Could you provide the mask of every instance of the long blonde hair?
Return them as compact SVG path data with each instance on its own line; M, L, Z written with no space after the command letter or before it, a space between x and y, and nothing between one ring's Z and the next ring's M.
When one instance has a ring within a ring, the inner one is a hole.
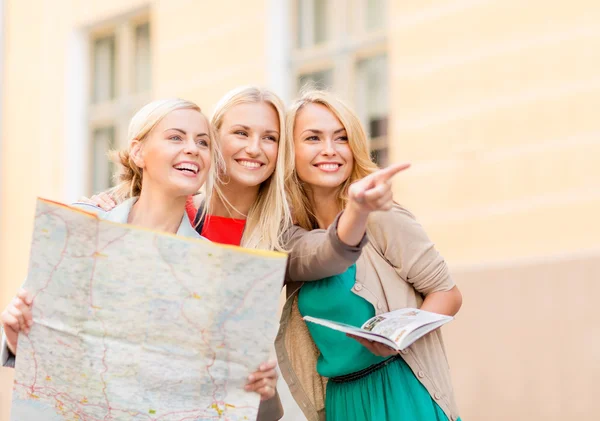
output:
M118 165L119 170L115 175L117 185L108 191L117 203L131 197L139 196L142 188L143 172L135 163L130 155L132 140L143 142L154 128L170 113L177 110L194 110L202 114L200 107L191 101L176 98L156 100L142 107L131 119L128 130L128 146L123 150L109 152L111 159ZM214 141L215 137L213 131L209 129L211 157L210 161L211 167L206 184L207 192L211 187L210 183L215 181L209 176L223 164L219 148Z
M251 207L247 215L246 223L241 245L245 247L272 250L285 251L282 237L283 233L291 224L291 215L286 196L285 179L293 165L291 138L286 137L285 122L285 105L277 95L268 90L252 86L242 86L227 93L217 104L210 124L214 128L217 143L219 142L218 133L222 125L225 114L236 105L248 103L265 103L273 107L278 116L280 137L278 144L277 160L273 174L260 185L257 199ZM214 183L214 193L227 207L234 208L226 198L221 187L223 181L219 180ZM205 212L210 214L212 205L209 196L205 201Z
M347 133L348 143L353 155L354 161L352 171L349 177L339 188L337 205L339 211L343 210L348 200L347 194L349 186L356 181L372 173L378 169L377 165L372 162L369 152L366 134L358 117L345 103L328 92L314 89L310 89L303 92L299 98L294 102L288 111L286 120L287 136L293 144L294 140L293 134L296 118L301 109L308 104L319 104L325 106L339 119ZM310 230L318 227L314 204L310 201L304 184L299 178L294 165L294 169L286 184L287 194L290 201L294 222L303 228Z

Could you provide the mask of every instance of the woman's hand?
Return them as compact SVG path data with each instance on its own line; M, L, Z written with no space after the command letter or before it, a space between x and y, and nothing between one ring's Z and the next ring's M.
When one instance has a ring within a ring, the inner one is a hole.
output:
M29 333L30 329L33 324L32 309L33 299L29 293L25 290L21 289L4 311L0 317L5 333L7 345L10 351L16 355L19 332Z
M277 364L275 361L269 361L260 365L259 369L253 373L248 377L248 382L244 389L249 392L257 392L261 397L261 401L268 400L275 396L278 376L277 372L275 368Z
M105 191L96 195L94 195L90 198L84 197L80 197L77 201L84 203L94 205L99 207L105 211L109 211L113 209L116 205L115 201Z
M350 186L348 192L349 205L354 207L357 212L368 213L375 211L392 209L393 201L391 180L394 175L410 167L410 163L403 163L401 164L393 164L383 169L381 169L357 181Z
M383 344L378 342L373 341L360 337L349 334L345 335L349 337L354 339L369 350L372 353L377 356L386 357L398 354L398 351Z
M350 185L348 192L348 201L345 209L338 223L338 237L343 243L354 246L360 243L366 231L367 219L370 213L376 211L386 211L392 208L394 203L393 198L391 180L394 175L410 167L407 162L402 164L393 164L384 169L379 170Z

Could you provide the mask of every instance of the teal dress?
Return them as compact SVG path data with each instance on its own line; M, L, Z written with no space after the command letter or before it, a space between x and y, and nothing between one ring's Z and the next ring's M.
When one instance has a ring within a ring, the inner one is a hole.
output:
M398 421L448 421L447 417L418 380L403 359L395 358L388 363L359 379L338 383L331 381L327 383L325 408L327 421ZM356 267L354 264L343 274L304 284L299 292L298 305L301 314L337 321L360 327L366 320L375 315L374 307L366 300L354 294L351 290L355 282ZM358 342L342 333L311 323L307 323L311 336L320 352L316 368L319 375L330 378L355 373L387 359L376 356Z

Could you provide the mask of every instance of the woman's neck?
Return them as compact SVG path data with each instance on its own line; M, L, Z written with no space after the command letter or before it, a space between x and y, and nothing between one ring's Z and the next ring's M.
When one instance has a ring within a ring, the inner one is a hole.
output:
M182 221L184 215L185 209L186 196L173 197L173 196L143 188L139 198L132 208L128 218L128 223L145 228L172 233L177 233Z
M312 203L315 215L319 228L326 229L332 224L339 212L338 205L338 189L323 189L307 188L306 190L309 201Z
M213 193L210 209L210 215L239 219L246 219L251 208L257 200L260 185L256 186L243 186L228 184L223 184L219 186L224 198L224 199Z

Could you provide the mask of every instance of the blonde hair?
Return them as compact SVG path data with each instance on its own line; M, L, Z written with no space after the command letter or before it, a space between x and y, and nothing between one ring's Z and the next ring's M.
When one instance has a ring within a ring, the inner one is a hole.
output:
M223 123L224 117L229 110L239 104L254 103L265 103L273 107L278 116L280 137L278 144L277 160L273 174L260 185L257 198L247 214L245 228L241 243L245 247L272 250L285 251L282 236L283 232L291 225L291 213L287 202L285 184L286 177L293 165L292 150L292 142L286 137L285 122L285 106L281 99L271 91L252 86L242 86L229 92L217 103L211 122L215 132L217 144L219 142L218 133ZM214 183L214 194L227 206L234 210L233 206L226 198L221 187L223 181L219 180ZM205 211L210 214L212 205L209 197L204 201Z
M352 171L348 179L338 189L338 211L344 210L348 199L347 195L349 186L356 181L372 173L378 169L377 165L371 161L366 134L358 117L345 103L327 91L310 89L301 93L300 97L292 105L288 111L286 123L288 138L294 143L293 136L296 118L301 109L308 104L319 104L325 106L339 119L347 133L348 143L353 155L354 161ZM303 228L310 230L318 227L313 204L309 199L304 183L300 180L294 165L294 169L286 184L287 194L290 201L294 222Z
M157 100L150 103L141 108L131 119L128 130L128 145L126 149L118 151L111 151L109 154L112 160L120 167L115 177L118 184L107 192L118 202L140 195L142 189L143 171L134 162L130 153L133 140L143 142L156 126L170 113L177 110L194 110L202 114L200 107L193 102L177 98ZM211 157L211 168L209 175L220 167L222 161L219 148L214 141L214 133L209 129ZM207 180L206 186L207 190L212 186L208 185L211 180Z

